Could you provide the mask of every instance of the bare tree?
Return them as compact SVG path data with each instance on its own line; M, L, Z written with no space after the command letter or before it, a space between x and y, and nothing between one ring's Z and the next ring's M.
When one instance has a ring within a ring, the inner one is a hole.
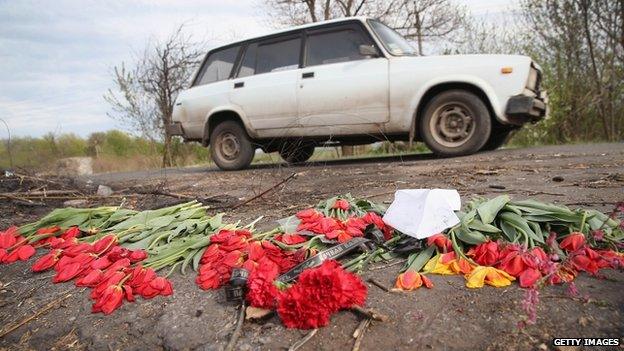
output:
M417 44L418 54L424 55L423 42L444 39L449 40L453 34L466 27L468 20L468 12L465 6L458 4L451 0L403 0L394 2L390 12L380 17L387 24L396 30L400 32L407 38L414 39Z
M624 1L598 0L523 0L522 7L527 27L535 34L532 43L533 53L546 68L548 89L556 93L553 103L553 114L559 128L553 128L560 140L582 140L603 139L613 141L623 138L624 118Z
M186 87L203 54L198 49L198 45L182 33L185 26L181 25L164 41L150 43L133 64L131 68L127 68L126 63L114 67L113 76L116 90L109 89L104 96L105 100L111 104L113 112L109 115L125 124L131 129L154 141L161 140L164 142L162 167L172 166L173 162L171 147L172 136L166 132L165 126L171 122L173 106L178 93Z
M368 10L368 4L372 1L362 0L266 0L265 3L269 16L275 25L280 26L287 26L300 25L312 22L316 22L336 18L361 15Z

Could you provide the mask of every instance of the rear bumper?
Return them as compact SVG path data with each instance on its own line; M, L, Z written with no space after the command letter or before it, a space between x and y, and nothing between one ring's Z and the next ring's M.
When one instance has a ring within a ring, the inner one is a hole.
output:
M181 123L177 122L173 122L173 123L166 125L165 130L166 128L166 133L169 135L176 136L180 136L184 135L184 132Z
M536 96L524 95L524 94L513 96L508 101L505 113L509 121L514 124L519 125L529 122L536 122L545 117L548 111L548 100L545 92L541 92Z

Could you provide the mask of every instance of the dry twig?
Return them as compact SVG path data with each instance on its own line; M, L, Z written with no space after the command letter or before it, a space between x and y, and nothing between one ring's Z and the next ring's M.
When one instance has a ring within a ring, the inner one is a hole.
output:
M228 343L224 350L227 351L232 351L236 345L237 342L240 337L242 329L242 327L245 317L245 303L241 304L240 309L239 315L237 321L235 330L234 330Z
M301 339L299 340L289 347L288 351L295 351L301 347L311 339L318 331L318 329L313 329Z
M30 316L15 324L6 328L6 329L0 332L0 338L2 338L11 332L24 325L44 314L58 305L63 301L73 295L69 293L54 300L45 305L45 306Z
M390 289L389 289L384 285L376 280L372 278L371 278L367 281L374 285L378 287L386 292L390 292Z
M353 346L352 350L355 351L359 351L363 338L364 334L371 322L371 319L367 318L363 320L362 320L355 331L354 330L353 337L356 339Z
M384 322L388 320L389 318L388 316L380 313L372 309L365 309L359 306L355 305L350 308L350 310L361 314L370 319L371 319Z

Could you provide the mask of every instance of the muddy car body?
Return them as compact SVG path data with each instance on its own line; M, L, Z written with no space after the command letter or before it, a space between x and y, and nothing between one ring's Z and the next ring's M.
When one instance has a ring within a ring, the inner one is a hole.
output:
M546 113L546 95L540 88L541 74L539 66L528 57L516 55L473 55L417 56L407 41L397 33L376 20L358 17L310 24L223 46L210 51L194 78L191 87L180 94L175 103L172 125L167 126L169 134L181 135L186 141L198 141L210 146L213 159L220 168L229 170L244 168L250 164L257 148L270 152L278 151L287 162L302 162L311 157L315 146L364 144L383 140L396 141L423 140L434 153L445 156L463 155L500 146L512 130L526 123L540 120Z

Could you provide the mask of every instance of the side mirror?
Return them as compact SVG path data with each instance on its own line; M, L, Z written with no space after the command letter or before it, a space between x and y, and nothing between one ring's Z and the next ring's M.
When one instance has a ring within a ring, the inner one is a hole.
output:
M379 56L379 52L378 51L374 45L360 45L359 47L359 51L360 55L365 56L377 57Z

